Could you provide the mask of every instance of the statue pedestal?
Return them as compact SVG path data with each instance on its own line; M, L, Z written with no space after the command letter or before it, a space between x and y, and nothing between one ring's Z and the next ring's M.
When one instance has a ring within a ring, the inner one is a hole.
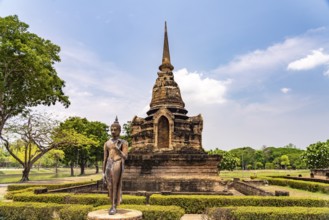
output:
M142 212L136 210L126 209L118 209L116 214L114 215L109 215L108 213L108 209L104 210L99 210L88 213L87 219L90 220L141 220L142 218Z

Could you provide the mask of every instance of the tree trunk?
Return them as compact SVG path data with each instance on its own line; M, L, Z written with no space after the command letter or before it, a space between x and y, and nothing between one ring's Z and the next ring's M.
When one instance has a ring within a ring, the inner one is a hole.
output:
M96 170L96 174L100 173L99 172L99 168L98 161L96 161L95 164Z
M20 182L25 182L29 181L29 177L30 167L28 166L29 167L25 167L22 173L22 180L21 178Z
M57 176L58 172L58 159L56 159L55 169L55 173Z
M70 164L71 172L71 176L74 176L74 163L72 161Z
M85 164L83 163L81 163L80 168L80 175L85 175Z

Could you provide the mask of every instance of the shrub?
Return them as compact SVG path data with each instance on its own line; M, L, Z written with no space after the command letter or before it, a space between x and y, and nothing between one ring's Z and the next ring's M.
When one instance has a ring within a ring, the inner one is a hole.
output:
M292 220L307 220L311 219L324 220L329 219L329 208L309 207L249 207L223 207L219 208L212 208L206 211L210 219L214 219L219 220L223 219L228 220L234 219L253 220L264 220L262 219L271 220L287 219Z
M72 206L66 206L63 208L59 210L59 215L61 220L85 220L89 212L93 210L92 206L84 205L74 205Z
M39 194L34 194L31 192L25 192L12 195L14 201L25 202L41 202L48 203L71 204L83 204L97 206L109 204L109 199L106 194L75 194L69 193ZM123 204L145 204L146 200L144 196L123 195Z
M53 219L54 212L58 211L59 210L65 206L58 204L31 203L0 203L0 219L2 218L6 220L46 220Z
M275 206L279 207L290 206L317 207L322 207L329 206L329 200L311 198L277 197L270 197L248 196L220 196L198 195L169 195L167 196L155 194L150 197L150 205L161 205L166 206L173 205L181 207L185 210L186 213L204 213L207 208L215 207L232 206Z
M35 190L33 189L37 189L39 187L29 187L31 188L20 189L22 190L11 191L7 192L4 197L9 200L12 199L13 199L13 197L15 194L19 194L27 192L31 192Z
M126 209L132 209L141 211L143 214L143 220L180 220L183 215L185 214L184 210L180 207L176 206L168 206L148 205L120 205L119 208ZM95 210L104 209L108 209L109 205L105 206L103 206L95 208L93 209Z
M6 203L0 202L0 219L11 220L48 220L52 219L67 220L82 220L86 219L88 212L92 211L92 206L84 205L76 205L66 206L62 204L44 203L20 203L22 202Z
M268 184L283 186L288 186L292 188L300 189L313 192L317 192L318 191L324 193L329 194L329 184L313 182L308 182L300 180L295 180L280 178L272 178L266 177L268 178L263 178L265 179L270 183Z

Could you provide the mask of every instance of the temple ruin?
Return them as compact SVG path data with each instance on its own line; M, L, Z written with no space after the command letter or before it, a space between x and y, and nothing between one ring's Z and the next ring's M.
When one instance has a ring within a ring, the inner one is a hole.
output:
M178 151L184 148L193 148L197 150L202 150L202 138L203 120L201 115L191 117L187 116L187 111L185 108L185 104L183 101L178 84L174 81L173 66L170 60L169 44L166 24L165 23L164 43L162 63L159 67L158 77L153 87L152 98L146 119L135 116L132 121L132 148L141 150L148 149L154 152L159 151Z

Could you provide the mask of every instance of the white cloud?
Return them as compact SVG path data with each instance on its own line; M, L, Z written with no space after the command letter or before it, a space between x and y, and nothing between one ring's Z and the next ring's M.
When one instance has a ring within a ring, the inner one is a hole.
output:
M179 86L184 100L185 100L191 103L208 104L215 104L227 102L225 97L227 90L227 86L231 84L231 80L221 81L205 77L201 74L196 72L188 72L185 68L179 70L175 72L175 79Z
M325 71L324 71L323 75L329 77L329 68Z
M279 73L285 78L288 64L299 59L302 54L306 56L309 52L318 48L325 48L322 50L329 50L329 43L328 38L329 32L327 28L319 28L310 30L301 35L287 38L284 41L273 44L265 48L257 49L247 53L238 55L226 64L220 66L212 71L215 77L226 77L231 78L233 82L230 88L231 91L236 91L257 86L261 87L273 76L278 77ZM321 63L328 62L328 54L319 51L314 54L320 54L321 61L314 61Z
M321 49L313 50L310 54L305 57L294 61L288 64L287 69L288 70L294 70L298 71L305 70L309 70L317 67L323 65L328 65L329 63L329 54L327 54L325 53L323 48L319 48Z
M281 92L285 94L289 93L291 90L290 88L281 88Z
M56 65L56 69L59 75L66 83L64 90L65 94L68 95L72 104L66 109L59 104L50 109L41 106L37 109L51 111L62 118L73 116L85 117L91 120L101 121L109 124L113 122L115 116L118 115L119 119L122 124L129 120L131 120L138 110L143 108L149 100L144 99L148 96L147 90L141 88L144 88L143 80L132 75L128 75L114 64L108 61L103 61L94 53L81 45L73 47L74 46L67 47L63 45L61 54L62 62Z
M272 45L265 49L258 49L248 53L235 57L229 64L222 66L218 67L214 72L221 74L234 74L243 73L247 75L253 75L253 73L261 71L269 71L288 62L293 58L297 56L305 51L305 49L313 48L315 42L313 42L301 37L296 37L294 38L289 38L282 42ZM303 45L303 47L300 46Z

